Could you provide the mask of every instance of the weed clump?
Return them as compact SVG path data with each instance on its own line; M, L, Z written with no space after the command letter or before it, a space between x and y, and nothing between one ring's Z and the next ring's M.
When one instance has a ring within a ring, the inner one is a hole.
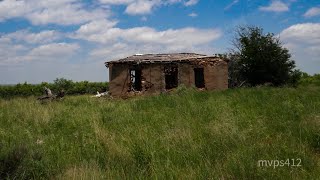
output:
M23 144L19 144L14 147L6 152L6 153L1 154L0 159L0 179L15 178L17 175L17 173L16 173L21 166L22 162L27 158L28 152L27 146Z

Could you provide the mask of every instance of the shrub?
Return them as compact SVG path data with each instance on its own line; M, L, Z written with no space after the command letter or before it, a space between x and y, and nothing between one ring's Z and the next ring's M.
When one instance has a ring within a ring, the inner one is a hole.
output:
M104 92L108 90L108 83L106 82L87 82L89 81L73 82L72 80L68 80L63 78L57 78L54 82L54 83L43 82L40 84L29 84L26 82L22 84L12 85L4 85L0 86L0 98L24 97L31 96L39 96L43 94L44 94L44 87L47 87L51 89L54 94L57 94L60 90L64 90L66 94L71 95L88 94L92 94L98 92L96 91L103 92Z

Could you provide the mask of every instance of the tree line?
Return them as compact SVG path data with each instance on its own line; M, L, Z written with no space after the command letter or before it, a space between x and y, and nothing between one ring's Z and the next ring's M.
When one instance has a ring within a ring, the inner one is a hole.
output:
M44 94L44 87L51 89L53 93L57 94L59 91L64 90L65 94L70 95L93 94L94 94L98 91L99 92L104 92L108 90L108 83L106 82L88 82L90 81L73 82L72 80L68 80L64 78L57 78L53 83L43 82L40 84L28 84L27 82L20 84L21 83L14 85L1 85L0 88L0 98L22 97L33 96L39 96Z

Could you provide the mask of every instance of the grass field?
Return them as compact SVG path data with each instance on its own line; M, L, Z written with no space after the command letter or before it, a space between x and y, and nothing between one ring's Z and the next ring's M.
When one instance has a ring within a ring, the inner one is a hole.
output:
M221 92L198 92L181 88L172 94L149 97L140 97L127 100L96 99L89 96L82 96L66 97L63 101L41 104L33 97L8 100L0 100L0 179L10 178L27 179L33 178L72 179L151 179L257 179L319 179L320 168L320 87L310 86L295 88L271 88L267 87L229 90ZM265 167L259 167L258 160L285 160L288 159L301 159L301 166Z

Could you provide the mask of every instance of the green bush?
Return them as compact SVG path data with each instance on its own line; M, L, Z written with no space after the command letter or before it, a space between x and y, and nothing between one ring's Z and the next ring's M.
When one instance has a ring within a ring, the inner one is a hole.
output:
M108 83L106 82L87 82L89 81L73 82L72 80L68 80L63 78L58 78L52 83L43 82L40 84L29 84L26 82L22 84L12 85L0 85L0 98L24 97L31 96L39 96L43 94L44 94L44 87L47 87L51 89L54 94L57 94L60 90L64 90L66 94L70 95L89 94L93 94L97 92L97 91L102 92L104 92L108 90Z
M320 74L314 74L313 76L309 75L306 73L302 73L302 74L299 84L304 86L309 85L314 85L319 86L320 84Z

